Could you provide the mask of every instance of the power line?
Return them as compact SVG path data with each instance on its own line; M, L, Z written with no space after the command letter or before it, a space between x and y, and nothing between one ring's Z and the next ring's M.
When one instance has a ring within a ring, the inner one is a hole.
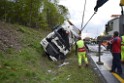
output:
M96 13L95 11L93 14L87 22L83 27L82 29L81 27L81 31L83 31L83 30L92 18Z

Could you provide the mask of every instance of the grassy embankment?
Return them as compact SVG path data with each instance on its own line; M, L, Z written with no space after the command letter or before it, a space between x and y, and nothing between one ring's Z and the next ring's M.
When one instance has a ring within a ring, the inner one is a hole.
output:
M43 49L40 44L41 39L46 36L49 32L49 30L34 30L34 29L21 26L17 25L5 24L0 23L3 25L0 27L0 31L1 30L5 31L3 36L0 34L1 35L0 40L0 44L2 48L0 50L0 83L100 83L100 80L90 67L88 68L83 67L80 69L78 68L77 63L77 56L75 56L73 50L72 52L68 54L68 56L66 60L70 64L60 67L58 67L58 63L50 61L45 55L44 57ZM8 39L8 41L6 37L10 37ZM8 42L9 44L9 45L7 44Z

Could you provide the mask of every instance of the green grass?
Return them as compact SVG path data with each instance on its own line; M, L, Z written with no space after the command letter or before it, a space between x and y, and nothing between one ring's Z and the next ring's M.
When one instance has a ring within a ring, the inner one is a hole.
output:
M5 51L0 51L0 83L101 83L98 77L97 76L90 67L88 68L83 67L83 65L81 69L78 68L77 61L77 56L75 56L74 51L68 54L66 61L70 63L69 64L62 67L58 67L60 63L56 62L50 61L47 57L43 55L44 53L44 51L40 44L41 39L45 37L49 32L49 31L36 30L29 28L21 26L15 25L18 28L15 28L20 35L19 36L21 47L22 48L18 50L11 48L9 48Z

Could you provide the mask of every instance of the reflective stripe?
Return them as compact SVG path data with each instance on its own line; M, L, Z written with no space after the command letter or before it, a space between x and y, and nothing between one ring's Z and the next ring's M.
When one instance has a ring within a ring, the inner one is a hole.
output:
M119 83L124 83L124 79L117 74L115 73L111 73L121 82Z
M85 47L81 48L78 48L78 52L85 52L85 50L86 52Z

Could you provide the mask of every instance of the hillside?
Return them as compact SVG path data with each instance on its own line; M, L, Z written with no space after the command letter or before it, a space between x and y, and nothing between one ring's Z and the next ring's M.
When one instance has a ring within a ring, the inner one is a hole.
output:
M82 67L81 69L78 68L77 63L77 55L76 57L73 51L68 54L67 56L68 56L66 60L69 64L65 65L66 66L59 67L60 63L58 62L54 62L49 60L44 53L42 46L40 44L41 39L45 37L50 31L48 30L44 30L28 28L26 27L14 24L14 25L1 22L0 23L0 83L101 83L98 77L94 72L91 67L85 68L86 67Z

